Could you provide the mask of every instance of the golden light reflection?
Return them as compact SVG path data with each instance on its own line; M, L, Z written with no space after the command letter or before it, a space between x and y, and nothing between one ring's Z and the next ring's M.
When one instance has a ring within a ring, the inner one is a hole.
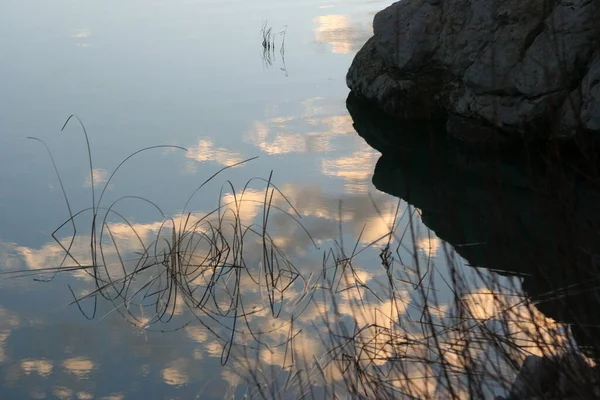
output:
M355 134L356 132L353 127L353 121L351 115L336 115L324 117L318 120L319 123L323 125L328 128L323 132L327 136L333 136L351 134Z
M340 218L344 221L351 223L353 232L357 236L366 224L361 241L367 243L389 232L397 204L395 199L390 199L385 196L373 197L379 203L379 211L372 207L371 199L364 196L347 196L344 201L341 217L338 212L339 200L338 195L325 193L320 186L302 186L290 184L284 185L281 189L302 214L317 217L315 229L322 225L334 232L324 230L323 239L331 239L337 230L336 221ZM364 298L364 289L345 290L342 295L341 314L353 318L359 326L364 327L376 324L381 325L389 324L405 313L409 298L408 293L398 291L398 297L394 300L366 303L364 308L357 313L350 302ZM162 379L169 385L178 386L189 382L191 374L189 368L193 359L202 359L203 352L211 357L222 357L223 343L215 340L206 330L197 326L185 327L185 333L188 338L199 343L193 353L169 363L161 370ZM260 300L252 298L244 304L247 311L256 308L258 312L248 316L248 320L259 326L269 330L270 338L288 338L290 325L279 321L279 325L274 325L268 309ZM323 353L320 340L309 337L298 336L295 346L295 351L300 359L305 356L310 360L313 355ZM118 241L123 243L122 251L136 249L139 243L133 237L131 227L125 224L111 224L111 230ZM265 192L257 190L249 190L244 197L248 201L242 213L248 216L248 221L254 220L260 211ZM90 360L79 357L66 360L61 364L69 371L79 377L87 376L94 367ZM371 344L376 347L384 347L378 350L376 363L383 363L385 358L393 355L394 349L383 341L384 336L376 336L367 329L364 334L366 338L371 335ZM283 365L285 354L282 348L273 348L262 348L258 355L264 363ZM151 240L162 224L160 222L133 225L139 236ZM373 279L374 272L370 270L356 269L348 280L356 280L365 283ZM300 242L296 239L297 233L292 231L290 235L274 238L275 242L281 246L297 246ZM240 279L240 289L242 293L256 293L256 283L246 275ZM297 320L302 323L312 323L327 306L322 303L313 310L313 317L303 317ZM38 251L37 257L27 259L39 267L48 265L49 260ZM283 199L276 196L273 203L281 207L287 207ZM83 236L81 252L89 246L89 236ZM326 369L326 373L333 377L340 376L338 369ZM222 202L233 201L232 195L225 193ZM291 289L285 293L293 298L300 293ZM58 259L55 249L51 249L52 259ZM175 225L182 221L182 216L175 216ZM22 249L21 254L33 254ZM176 303L184 305L180 297Z
M210 139L200 139L196 145L189 147L187 152L186 157L199 162L212 161L224 166L229 166L244 160L243 154L221 147L216 147ZM190 172L195 171L196 166L187 166Z
M367 245L371 244L375 248L380 248L386 245L390 238L390 234L393 230L396 214L394 211L386 211L378 215L365 219L363 222L364 229L360 238L360 242Z
M100 400L123 400L125 399L125 395L122 393L112 393L111 395L102 397L101 396Z
M380 244L374 244L375 248L382 246L395 218L396 200L378 196L371 199L365 196L350 196L344 201L341 214L339 210L340 203L337 195L329 195L318 186L302 186L290 184L282 187L282 191L299 212L307 217L316 217L302 221L314 240L320 243L329 242L338 236L338 220L348 224L344 234L354 234L350 241L354 244L360 235L360 243L366 245L383 238ZM114 240L118 243L119 255L113 244L104 248L104 259L112 279L119 279L125 273L119 261L120 257L130 258L133 269L136 260L135 255L143 250L139 238L147 245L154 242L163 222L150 223L109 223ZM270 225L278 233L272 235L273 243L286 254L294 256L312 248L312 242L304 230L294 225L288 216L279 213L282 218L274 218ZM13 246L13 253L18 254L23 266L33 270L57 266L63 261L64 251L57 243L47 243L39 249L33 249L22 246ZM242 198L238 193L241 220L248 226L262 213L263 191L248 189ZM89 235L83 234L76 239L70 253L82 263L89 262ZM269 312L269 304L253 299L247 299L245 305L251 312L249 319L266 316ZM262 256L262 244L257 239L251 243L247 241L244 249L247 259L260 260ZM258 278L245 273L240 278L240 287L244 293L256 292ZM130 311L140 314L134 324L144 330L152 320L153 315L144 315L141 309ZM174 315L182 315L187 309L187 301L178 293ZM289 212L293 212L282 196L275 194L273 204ZM300 295L299 288L290 287L285 290L284 300L291 301ZM198 342L207 341L204 333L190 329L186 333ZM206 277L200 274L189 277L195 281L189 283L203 287L207 286ZM93 282L93 278L84 271L80 270L73 275L88 282ZM201 245L196 248L194 257L201 259L206 249ZM234 200L233 194L224 193L222 203L230 203ZM188 221L191 226L206 214L199 213ZM74 290L81 296L89 292L90 288L79 287ZM187 219L178 215L173 218L177 227ZM148 277L140 276L138 282L141 286ZM163 235L169 240L171 234L168 229ZM217 351L220 357L220 344L216 344ZM378 209L373 207L372 200L378 204ZM283 285L284 280L280 279L278 283ZM127 263L126 272L130 268ZM229 208L235 208L231 203Z
M304 119L308 121L313 125L319 122L320 116L328 114L326 105L327 103L327 98L323 97L313 97L302 101L301 103L304 108ZM287 117L292 121L295 117Z
M336 224L340 222L349 223L344 232L353 234L353 240L360 238L360 244L370 244L378 240L380 242L372 244L376 247L384 245L385 240L388 236L395 220L398 203L396 199L383 195L375 195L373 199L377 205L377 209L373 205L372 199L367 196L357 195L346 196L342 203L342 209L340 213L340 199L335 195L329 195L322 187L315 185L305 185L301 186L288 184L279 187L302 217L315 217L324 221L311 222L303 221L303 225L307 228L315 240L331 240L337 237L338 233ZM280 201L279 206L286 208L286 204ZM282 239L282 243L287 241Z
M285 184L280 188L288 200L300 214L306 217L310 216L331 221L353 222L351 228L357 240L360 234L360 243L369 244L380 240L379 245L383 245L382 239L388 236L396 218L397 200L393 199L378 202L378 210L374 207L371 199L365 196L353 196L343 203L343 211L339 214L339 199L333 195L326 195L319 186L301 186L290 184ZM265 197L264 192L250 189L242 196L237 194L238 206L242 222L247 225L251 224L262 211ZM272 242L281 247L294 244L294 236L274 236ZM276 193L272 203L293 213L286 200ZM223 197L222 204L229 204L228 208L234 210L236 207L234 202L235 198L232 194L226 193ZM320 232L310 232L318 239ZM332 237L324 237L324 239L332 239Z
M258 133L252 137L248 136L248 137L255 145L257 147L264 152L271 155L276 155L292 153L304 153L308 151L307 137L300 134L277 134L267 142L267 134ZM328 149L326 145L325 146L321 145L315 150L320 151L327 151Z
M392 299L370 303L362 302L359 307L356 301L352 302L345 302L338 306L340 314L349 316L353 318L358 328L359 329L371 326L385 326L395 323L405 313L410 300L407 292L400 292L396 294L397 299Z
M21 361L21 367L27 376L28 375L34 372L43 377L47 377L51 374L53 369L53 365L51 361L44 359L38 359L40 360L32 359L28 359Z
M326 99L314 98L301 102L305 110L302 116L279 116L260 121L255 121L252 128L244 135L244 140L252 144L267 154L312 153L328 152L334 149L332 141L339 135L355 134L352 124L352 118L348 115L323 115L327 110L320 104Z
M236 388L238 385L240 381L240 376L234 371L229 368L225 368L221 370L221 376L225 382L227 382L230 388Z
M187 309L186 303L181 293L179 293L175 296L176 300L175 307L171 309L173 314L173 315L178 316L183 315L184 311L185 313Z
M205 215L200 213L194 216L184 218L179 215L174 216L172 222L166 225L161 221L150 223L111 223L107 224L121 251L126 252L138 252L142 250L140 239L146 246L153 241L161 228L163 232L170 232L169 229L174 223L176 227L185 223L194 224ZM0 248L4 256L11 258L10 269L26 268L33 270L39 270L59 266L64 261L64 249L57 243L52 241L45 244L38 249L21 246L11 243L1 243ZM77 235L70 249L70 254L82 265L91 264L91 259L88 234ZM122 266L116 261L118 254L113 245L103 247L104 256L107 261L107 267L112 276L117 277L122 273ZM83 280L89 281L93 279L84 269L73 271L72 275ZM65 247L69 246L70 236L60 239ZM84 294L86 290L79 288L80 294ZM68 265L72 264L73 260L68 260ZM0 307L0 316L2 311Z
M292 366L292 359L295 366L308 364L306 363L312 363L312 361L316 355L322 354L322 345L319 339L303 335L301 336L297 336L291 348L279 347L271 349L264 348L260 351L259 356L261 361L268 365L278 366L284 368ZM290 350L294 352L292 357Z
M321 171L324 175L344 178L346 193L353 194L363 194L367 193L375 165L379 157L379 153L374 150L357 151L350 155L331 160L323 160L321 164Z
M432 231L429 236L422 237L417 240L416 247L427 257L435 258L438 254L439 249L441 245L440 239L435 236Z
M366 289L360 285L352 286L351 282L366 283L377 278L377 270L344 269L349 288L340 292L339 312L343 316L352 318L361 332L354 339L359 346L358 362L382 367L400 356L414 361L396 377L391 377L389 382L402 391L419 394L424 398L437 398L439 387L429 363L442 359L459 371L465 370L467 359L481 360L484 356L484 343L479 347L473 345L476 341L452 331L444 332L436 349L441 351L432 362L432 348L425 338L404 330L397 321L405 315L412 296L408 290L396 290L395 298L378 301L363 301L367 296ZM533 354L560 353L567 339L561 325L537 311L519 303L523 298L497 292L481 290L462 296L460 305L469 311L469 323L497 319L510 309L508 325L512 342ZM201 326L186 326L185 335L199 344L192 353L168 363L161 371L162 380L169 385L178 386L189 383L191 359L202 360L204 350L211 357L222 357L223 346ZM281 190L309 216L315 208L320 218L334 220L338 218L335 198L327 196L320 188L291 186ZM362 196L356 196L344 210L345 220L358 224L363 222L376 226L373 231L365 230L365 241L378 237L387 230L394 215L391 211L387 214L367 210ZM297 365L302 365L301 359L312 365L315 355L324 354L323 344L316 337L299 335L293 344ZM270 339L287 338L290 334L290 325L279 320L279 325L272 325L274 319L265 311L248 317L262 327L268 327ZM283 347L264 347L257 353L263 364L290 367L291 360ZM305 329L331 309L328 303L316 302L297 319L296 330ZM62 361L62 367L79 378L87 377L95 365L86 357L75 357ZM49 376L53 370L52 362L41 359L25 359L16 364L27 374L37 373L41 376ZM0 342L4 342L10 333L10 329L20 324L19 316L0 307ZM439 239L433 237L419 240L418 246L423 252L435 253L439 247ZM53 388L56 398L72 398L82 393L61 386ZM327 379L341 381L341 371L333 365L323 366ZM241 292L256 290L256 284L246 276L240 279ZM435 308L438 319L448 318L452 313L451 307L444 305ZM239 379L237 375L223 372L221 377L234 388ZM244 304L249 309L264 307L258 299ZM157 230L157 224L141 224L140 230ZM114 226L115 233L125 238L127 230ZM389 202L388 207L393 209L396 202ZM281 238L280 245L290 245ZM539 343L548 343L547 347L540 347ZM263 198L257 190L256 199Z
M220 343L216 341L211 341L206 344L205 348L210 357L221 357L223 349L223 345Z
M73 397L73 390L67 387L61 386L55 386L53 389L53 393L55 397L61 400L65 400L70 399Z
M235 195L231 193L225 193L222 198L222 204L227 205L226 209L230 210L239 216L241 222L247 226L251 224L263 208L263 204L265 200L265 193L266 192L252 189L248 189L243 193L238 193Z
M93 370L94 368L94 363L86 357L75 357L64 360L62 364L65 369L70 373L74 374L77 378L82 379L86 379Z
M315 39L318 44L331 44L331 51L336 54L352 54L358 51L360 47L364 44L371 34L370 24L362 24L352 21L350 15L332 14L317 17L313 20L315 25Z
M315 38L317 42L322 44L327 43L332 44L332 53L345 54L349 54L353 52L352 42L350 41L348 32L351 28L350 19L348 15L327 15L315 18L314 21L317 26L315 29Z
M194 360L201 360L204 358L203 355L203 351L202 347L196 347L193 352L193 356L192 356Z
M9 361L9 360L6 354L6 342L10 335L12 330L20 325L21 322L19 316L14 312L7 309L0 305L0 364Z
M10 335L10 331L6 332L7 331L3 331L1 332L0 333L0 363L3 363L7 361L6 350L6 341Z
M50 242L37 249L15 245L13 248L14 252L26 267L33 270L40 270L45 268L58 266L64 260L64 249L54 242ZM88 263L92 260L89 256L89 242L87 245L75 246L73 249L73 253L81 263ZM84 270L75 271L73 275L83 279L91 279Z
M568 340L564 326L543 314L536 308L524 302L521 296L498 293L492 290L484 292L476 292L465 295L461 298L462 307L467 310L471 318L481 321L494 320L507 321L506 325L511 333L511 342L525 349L532 354L540 356L562 353Z
M94 395L92 393L80 391L81 392L77 392L76 396L78 400L90 400L94 399Z
M162 377L165 383L172 386L178 386L183 385L187 383L189 379L188 373L187 372L189 364L188 359L180 358L174 361L173 361L166 366L161 372Z
M203 326L195 325L184 328L187 335L190 339L195 341L199 343L204 343L208 338L207 332Z
M19 316L15 312L11 311L0 305L0 330L4 331L9 330L15 328L19 326L21 322Z

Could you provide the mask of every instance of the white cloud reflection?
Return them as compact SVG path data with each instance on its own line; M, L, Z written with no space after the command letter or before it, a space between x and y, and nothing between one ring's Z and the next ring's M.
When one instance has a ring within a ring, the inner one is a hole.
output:
M331 46L331 51L336 54L355 54L371 35L370 23L366 22L362 23L352 21L351 15L334 14L315 17L313 21L316 26L314 31L316 42L320 44L327 44Z
M75 43L77 47L88 47L90 46L89 39L90 39L92 35L92 31L90 29L86 28L76 29L75 31L71 36L71 38L76 39Z
M53 389L53 393L55 397L61 400L73 399L72 398L74 393L73 390L67 387L63 386L55 386Z
M107 182L110 176L110 172L108 170L100 168L95 168L91 171L93 171L93 175L94 185L97 187ZM87 175L84 182L84 187L91 187L91 176Z
M255 121L252 128L244 135L244 140L252 144L267 154L314 153L330 152L336 148L334 142L338 136L356 134L352 126L352 118L348 115L330 115L327 99L321 98L306 99L300 104L304 110L293 116L287 115L274 116L261 121ZM336 112L340 112L336 106Z
M361 352L356 361L386 369L399 355L414 360L393 382L401 390L420 393L424 396L437 395L440 389L430 365L441 357L457 368L465 368L464 353L476 360L486 356L483 346L465 349L467 342L448 330L440 336L442 355L431 355L431 343L404 324L409 318L407 314L416 291L411 285L398 283L392 298L389 292L377 290L378 299L370 295L365 285L372 286L381 279L387 279L386 272L378 262L378 247L373 246L369 267L342 270L343 281L338 290L337 320L350 321L360 332L353 341ZM326 348L314 331L313 324L321 323L323 316L334 311L330 302L319 300L307 307L305 312L297 316L292 327L286 318L273 318L268 300L256 282L263 277L251 270L260 265L252 263L240 276L238 286L247 314L236 338L236 344L250 344L249 329L264 332L260 339L264 342L255 355L265 369L270 365L291 368L290 350L300 365L321 362L324 375L341 383L342 375L339 369L325 358ZM361 194L348 194L343 197L340 210L340 197L317 185L302 185L287 183L280 187L302 217L302 222L317 241L333 248L332 239L337 239L340 221L353 246L356 241L365 246L387 235L396 217L397 199L375 192L373 199ZM565 337L555 334L565 327L537 312L533 320L506 294L480 291L464 295L460 301L471 313L471 319L481 322L498 317L502 306L511 305L516 317L508 325L515 342L524 346L531 342L535 326L541 326L542 340ZM216 339L210 330L200 324L192 324L181 330L182 337L193 342L183 354L175 351L162 361L157 369L163 382L171 386L182 386L198 379L192 372L195 363L208 363L222 357L224 341ZM274 241L283 251L300 255L298 266L304 278L323 267L315 261L322 253L313 250L305 232L293 224L287 216L281 214L270 221ZM61 360L31 359L19 360L18 365L21 374L48 376L61 366L78 380L88 379L98 367L91 357L79 356ZM20 261L31 270L59 264L62 259L62 249L51 242L36 249L4 243L0 248L12 254L11 266ZM132 226L143 241L152 241L161 226L161 221L147 223L111 224L110 228L124 255L140 249L137 238L132 232ZM260 221L264 191L252 187L245 194L238 208L244 224ZM20 320L16 314L0 308L0 351L14 327L19 326ZM442 243L436 236L419 236L416 245L424 257L435 257ZM329 172L352 170L352 166L367 156L353 153L338 162L326 166ZM302 284L286 290L282 303L293 311L303 292ZM249 260L261 260L262 243L248 241L245 250ZM84 259L89 249L89 237L83 234L72 250ZM54 387L54 395L59 398L72 398L82 391L72 389L64 385ZM450 304L440 304L434 316L440 320L451 318L453 311ZM221 377L233 388L238 384L238 375L223 373ZM273 204L287 211L293 212L281 196L275 195ZM185 315L184 299L179 295L175 315ZM290 336L294 337L294 347L278 346ZM548 351L557 353L565 342L561 339ZM232 193L225 193L221 201L232 203L235 199ZM228 309L227 301L215 298L215 303L222 309ZM192 217L192 224L205 214L199 213ZM183 221L182 216L174 216L176 225ZM242 367L254 367L249 360ZM8 361L3 352L0 361ZM243 362L232 356L232 362ZM143 372L150 376L148 367Z
M339 177L344 179L346 193L353 194L366 194L369 188L370 182L375 166L380 154L374 150L370 149L355 152L348 156L344 156L334 159L324 159L321 163L321 170L324 175Z
M21 321L17 313L0 306L0 364L10 361L6 354L7 341L11 334L12 330L20 326Z
M161 372L162 377L164 381L167 385L176 386L184 385L188 382L189 378L187 371L188 369L189 361L183 358L180 358L169 363Z
M51 361L44 359L26 359L21 361L21 367L27 376L32 373L36 373L41 376L45 377L49 376L52 372L53 368L53 364Z
M94 363L89 359L85 357L75 357L73 358L69 358L63 361L62 366L70 373L74 375L79 379L86 379L89 375L95 368Z
M215 146L212 140L206 138L202 138L198 140L197 144L189 147L185 157L194 160L199 163L204 162L215 162L223 166L229 166L240 162L245 159L241 153L224 148ZM198 163L189 163L185 169L189 172L196 172L198 167Z
M82 39L88 38L92 36L92 34L91 30L86 28L81 28L83 29L77 29L73 35L72 36L73 38L77 38Z

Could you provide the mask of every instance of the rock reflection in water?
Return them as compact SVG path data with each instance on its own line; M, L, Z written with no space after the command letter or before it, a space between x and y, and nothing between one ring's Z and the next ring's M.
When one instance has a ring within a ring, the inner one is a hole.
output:
M378 189L403 199L419 209L424 223L451 246L474 267L483 267L503 275L518 275L522 280L522 288L541 312L556 321L570 326L572 334L581 349L596 360L600 357L599 301L598 294L600 247L600 179L590 173L577 173L565 163L553 162L538 149L500 154L466 149L444 137L443 126L434 122L420 123L398 121L385 116L351 94L347 102L356 130L373 147L382 153L374 171L373 182Z

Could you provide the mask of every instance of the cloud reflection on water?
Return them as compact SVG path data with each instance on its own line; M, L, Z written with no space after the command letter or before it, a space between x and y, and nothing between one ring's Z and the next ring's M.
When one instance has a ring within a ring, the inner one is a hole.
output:
M414 289L410 284L399 285L392 299L383 291L380 300L373 299L362 285L372 286L386 277L385 271L371 261L356 269L346 269L338 290L339 300L336 318L356 326L361 332L353 340L361 351L360 363L377 365L380 369L390 367L389 359L399 356L431 361L430 349L424 337L420 336L416 325L411 326L407 312L418 305L414 301ZM261 339L266 346L257 351L259 366L244 358L241 346L249 342L249 327L241 326L237 344L232 350L232 363L246 371L250 368L265 368L260 372L268 375L268 365L290 369L290 349L278 345L297 333L293 350L296 365L313 365L316 355L325 355L326 343L313 334L313 324L320 322L325 314L335 314L331 303L319 301L310 304L304 312L298 315L292 328L287 319L273 318L251 275L244 275L239 286L246 307L256 311L246 316L245 321L254 329L259 328L264 332ZM365 245L388 234L394 215L392 211L387 214L380 210L395 210L398 203L384 195L374 194L374 200L379 203L379 211L373 207L369 198L363 195L346 194L339 213L339 198L328 193L318 186L284 184L281 189L302 215L305 226L324 247L331 245L330 241L338 232L338 222L342 222L344 232L351 232L348 239L357 240L362 230L361 244ZM223 354L223 341L217 339L204 325L190 324L179 334L195 343L192 350L175 350L166 357L152 347L132 346L143 350L138 356L149 360L155 373L159 371L162 380L167 386L178 387L199 382L204 378L194 372L209 359L218 364ZM26 375L36 373L43 377L53 374L58 364L80 380L94 380L96 375L104 373L102 363L97 363L91 355L76 353L80 355L64 359L26 359L19 361L19 367ZM309 257L299 266L306 275L322 267L318 264L310 266L310 260L317 260L320 256L301 229L290 228L289 220L281 216L272 219L274 236L284 251ZM439 393L435 372L429 364L415 361L393 383L399 389L416 391L427 397ZM463 306L470 311L474 319L490 321L502 315L501 307L511 303L504 293L486 294L484 287L478 291L462 297ZM474 359L485 355L486 345L464 347L466 342L449 330L440 340L446 361L458 368L464 368L464 358L456 356L468 351ZM13 250L28 268L37 269L60 262L60 251L50 242L37 250L13 245ZM241 205L246 225L259 219L264 193L258 190L250 190ZM116 223L111 226L124 254L138 249L138 240L132 237L130 227ZM427 235L421 237L416 244L422 251L421 257L436 259L441 245L436 237ZM326 377L337 384L342 384L343 375L336 364L324 357L316 357ZM516 340L530 341L535 333L530 325L517 321L509 326ZM87 389L58 384L53 390L55 397L74 398L80 393L92 393ZM159 221L132 225L143 239L151 239L162 225ZM551 320L541 317L534 322L543 327L543 335L557 335L563 327ZM214 369L230 387L241 383L233 371ZM4 310L4 323L8 325L7 339L12 328L19 328L19 318ZM455 312L449 304L439 304L439 320L450 320ZM262 249L259 243L248 242L248 259L258 259ZM84 256L89 244L87 235L82 235L74 251ZM290 305L302 292L292 288L285 293ZM378 250L373 248L368 256L355 260L360 263L377 258ZM185 317L184 300L179 298L175 315ZM126 324L119 329L120 335L132 336L131 327ZM224 193L224 202L234 201L232 194ZM274 203L285 208L286 203L276 196ZM561 343L557 342L556 347L547 348L549 352L560 351ZM526 321L526 310L517 313ZM397 345L401 337L406 345ZM136 341L149 340L137 336ZM226 309L226 302L219 307ZM495 298L501 299L496 306ZM144 379L153 379L151 374Z
M337 233L339 218L345 226L352 227L350 232L359 232L365 226L362 243L366 244L388 230L390 221L385 221L371 205L371 200L363 196L349 195L343 202L342 214L338 214L339 200L336 196L322 191L318 186L305 186L284 184L281 189L301 214L306 227L321 244L329 246L331 238ZM276 344L286 340L290 327L286 319L273 319L268 306L257 292L256 280L245 274L240 281L241 294L246 297L245 305L253 312L245 318L254 328L263 326L268 332L263 340L271 346L260 351L259 358L262 362L275 365L284 358ZM189 366L207 358L219 359L222 355L223 342L216 339L210 331L199 325L188 325L184 331L186 337L197 342L196 349L186 354L165 361L160 371L163 381L170 386L180 386L200 379L189 374ZM306 274L319 270L320 251L316 251L306 233L297 227L293 228L286 217L281 215L273 219L274 241L286 252L302 254L309 257L301 264ZM66 371L81 380L94 381L98 374L103 374L104 365L95 361L93 355L77 352L77 356L60 359L49 358L46 364L41 364L36 360L22 360L20 369L28 373L39 371L52 373L52 365L59 365ZM12 267L21 264L32 271L59 265L62 260L62 249L58 244L51 242L36 248L31 248L3 242L4 251L11 254L13 258ZM126 224L115 222L108 225L118 245L121 256L131 255L140 250L139 236L143 241L151 241L163 224L160 220L155 222ZM264 192L251 189L245 193L239 209L245 224L252 224L260 216ZM296 357L308 359L323 350L319 339L298 337ZM89 262L89 235L83 232L77 236L71 251L73 256L80 261ZM94 287L92 278L84 271L77 271L72 275L80 281L74 284L74 290L78 293L89 293ZM53 390L55 396L61 398L71 398L84 391L71 386L57 384ZM389 311L390 304L379 304L357 320L364 324L379 313ZM261 243L247 243L247 256L249 260L259 259L262 251ZM104 254L106 261L116 262L117 252L108 246ZM174 313L177 317L184 315L184 300L179 296ZM301 292L292 287L285 294L285 298L292 301L300 296ZM144 330L149 318L139 314L134 324ZM119 265L108 265L108 269L114 278L122 276ZM308 325L295 328L296 334L301 329L309 329L315 318L303 319ZM288 203L276 195L274 204L289 209ZM231 193L224 193L222 203L232 203L235 199ZM124 330L121 335L138 337L135 332ZM366 281L370 275L366 271L359 274ZM385 197L375 195L376 200L385 203ZM175 219L176 226L184 220L178 215ZM139 356L151 356L153 352L147 353L145 349ZM192 222L205 214L199 213L193 217ZM4 318L5 323L18 320ZM223 309L227 308L227 303L219 305ZM389 203L384 208L390 208L394 203ZM67 238L62 238L63 243L68 243ZM148 340L140 337L135 340ZM350 310L344 314L350 316ZM240 327L242 333L246 327Z
M90 374L93 370L97 368L92 361L85 357L75 357L66 359L62 362L62 367L70 373L74 375L79 379L87 379Z
M324 159L321 163L321 170L323 175L341 177L345 182L344 186L346 193L355 194L366 194L369 190L372 171L379 156L377 152L370 150L362 150L353 153L348 156L344 156L334 159Z
M187 371L189 366L187 360L183 358L180 358L169 363L161 372L163 379L166 384L176 386L184 385L189 382L189 377Z
M198 140L197 144L189 147L185 156L198 162L212 161L224 166L232 165L240 162L245 159L241 153L224 148L215 146L212 140L204 138ZM197 172L198 164L188 164L187 169L190 172Z
M315 31L315 39L318 44L331 44L331 52L338 54L352 54L357 52L371 35L370 23L360 23L352 21L352 17L348 15L331 14L317 17L313 20L316 26Z
M21 367L26 374L36 373L41 376L45 377L49 376L52 372L53 368L53 364L51 361L43 359L35 360L37 359L25 359L21 361Z
M261 121L255 121L252 128L244 135L244 140L252 144L267 154L312 153L323 153L337 149L334 143L337 137L354 133L351 118L347 115L330 115L324 114L327 103L321 98L309 99L302 103L304 111L302 116L274 116Z

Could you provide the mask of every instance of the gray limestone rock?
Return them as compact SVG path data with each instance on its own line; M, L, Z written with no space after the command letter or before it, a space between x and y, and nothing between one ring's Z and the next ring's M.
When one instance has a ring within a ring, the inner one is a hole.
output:
M376 15L373 24L374 35L356 56L347 75L347 84L355 93L376 103L388 113L406 119L450 118L449 130L481 126L485 136L492 130L502 134L504 140L512 138L531 140L542 137L568 138L582 131L600 134L600 0L404 0L393 4ZM476 128L467 134L458 136L476 138ZM468 118L472 123L454 123Z

